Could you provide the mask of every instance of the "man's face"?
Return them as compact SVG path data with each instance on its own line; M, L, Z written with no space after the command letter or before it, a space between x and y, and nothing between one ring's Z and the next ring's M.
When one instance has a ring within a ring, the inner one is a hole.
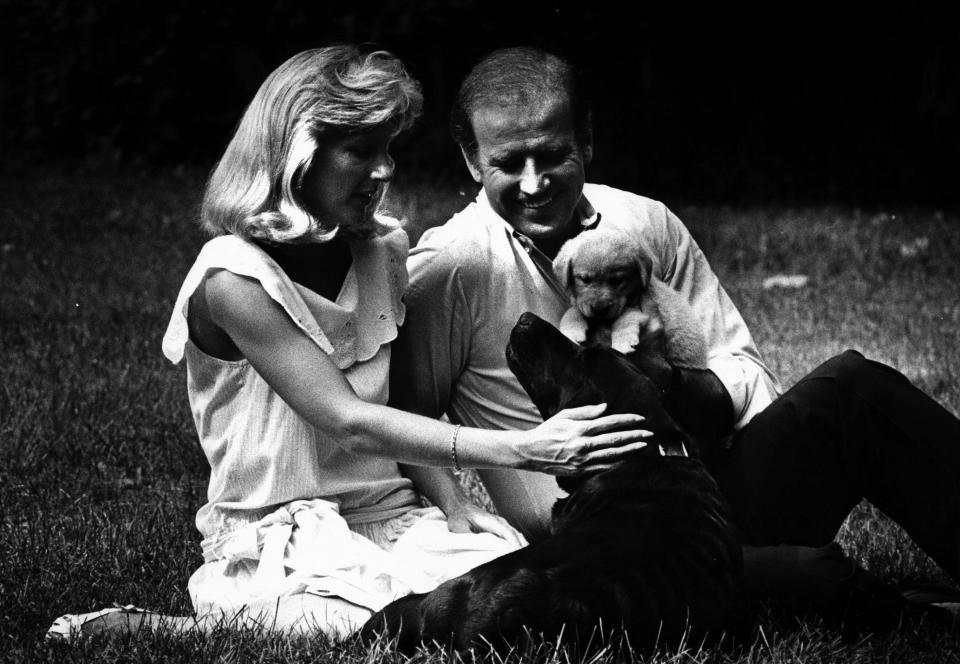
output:
M492 208L512 226L535 242L562 239L573 234L578 226L573 217L574 210L580 199L585 179L585 167L593 156L589 139L584 146L578 142L569 106L564 98L553 96L530 106L480 107L472 114L471 119L477 143L477 153L473 161L464 155L474 180L483 185Z

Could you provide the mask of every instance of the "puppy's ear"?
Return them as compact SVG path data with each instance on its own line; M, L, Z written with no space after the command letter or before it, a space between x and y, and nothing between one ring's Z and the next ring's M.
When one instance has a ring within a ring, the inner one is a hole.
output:
M563 244L552 264L553 271L555 276L560 283L564 290L571 294L574 294L575 288L572 270L573 266L573 259L576 247L575 238L572 238Z

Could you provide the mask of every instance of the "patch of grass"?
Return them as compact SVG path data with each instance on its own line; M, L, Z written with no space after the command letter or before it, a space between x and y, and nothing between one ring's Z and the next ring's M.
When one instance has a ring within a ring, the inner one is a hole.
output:
M0 661L403 661L386 646L369 651L355 644L227 632L205 637L156 634L63 647L41 641L46 627L60 613L89 611L121 601L180 616L190 611L186 580L202 560L192 518L204 500L207 468L196 439L184 389L185 371L163 359L159 346L179 285L203 239L193 223L204 174L179 171L162 177L50 174L38 179L0 182L0 443ZM955 215L908 210L873 212L845 209L725 209L674 206L687 223L749 323L767 361L788 386L822 360L849 346L898 367L955 414L960 408L960 222ZM691 647L652 658L655 662L940 662L960 659L960 637L913 624L887 637L847 643L816 623L764 620L754 643L735 655ZM853 513L839 538L844 547L883 578L943 581L943 575L884 514L865 504ZM474 192L422 184L395 191L388 204L415 236L467 203ZM811 285L800 290L764 290L762 280L775 273L808 274ZM503 661L568 662L568 652L545 644ZM632 652L612 649L595 658L597 662L634 659ZM468 472L463 481L480 503L487 498ZM448 661L444 654L421 653L413 661ZM500 661L478 653L462 661Z

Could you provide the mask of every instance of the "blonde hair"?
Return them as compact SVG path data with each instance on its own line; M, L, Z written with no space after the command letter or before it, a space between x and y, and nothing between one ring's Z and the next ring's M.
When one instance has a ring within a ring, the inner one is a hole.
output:
M352 45L339 45L305 51L291 57L268 76L243 114L234 135L208 181L201 210L201 224L212 236L228 233L275 242L288 242L304 238L323 242L335 236L338 226L326 226L303 207L298 191L324 133L358 131L389 125L397 133L412 126L422 107L421 87L407 72L402 62L387 51L364 52Z

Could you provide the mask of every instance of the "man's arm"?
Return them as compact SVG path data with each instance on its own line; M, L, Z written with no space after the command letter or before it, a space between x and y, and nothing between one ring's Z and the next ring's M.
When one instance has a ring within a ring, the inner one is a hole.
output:
M392 346L390 380L390 404L395 407L435 418L445 414L456 381L466 361L469 344L470 319L456 266L451 259L436 247L422 243L411 251L407 263L409 283L404 299L406 312L404 321Z
M664 231L656 240L661 256L664 281L681 293L690 304L704 327L708 345L708 368L714 377L684 370L679 379L676 399L689 398L691 413L696 414L695 407L707 407L709 413L716 413L722 400L716 391L720 385L725 390L731 408L733 428L740 428L778 396L780 389L777 379L764 364L743 318L723 288L704 255L684 225L672 212L665 208ZM702 400L707 394L715 394L706 405Z

